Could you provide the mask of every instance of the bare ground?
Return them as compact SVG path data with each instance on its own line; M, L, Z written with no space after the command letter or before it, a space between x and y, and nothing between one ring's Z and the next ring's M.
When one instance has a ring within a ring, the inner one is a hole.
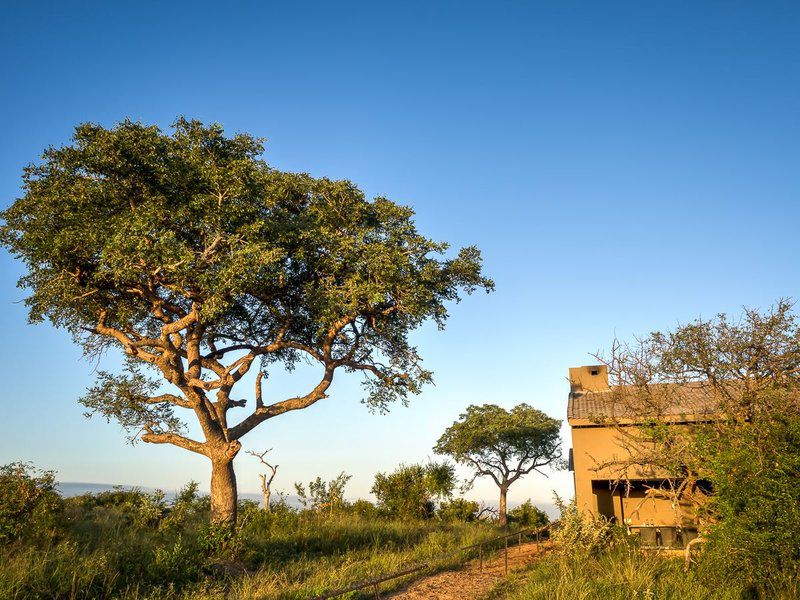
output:
M484 560L482 571L478 559L466 563L458 570L442 572L417 580L404 589L393 593L385 597L397 600L472 600L490 591L506 575L504 550ZM542 542L539 548L535 542L509 548L508 553L508 572L524 568L549 548L549 542Z

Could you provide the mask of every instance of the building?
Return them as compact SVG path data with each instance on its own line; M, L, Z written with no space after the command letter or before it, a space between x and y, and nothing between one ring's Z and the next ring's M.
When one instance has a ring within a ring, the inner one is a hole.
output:
M643 417L650 409L633 410L625 398L639 398L633 388L609 386L607 367L603 365L569 368L570 389L567 413L572 439L569 464L574 475L575 495L578 510L595 517L603 517L625 525L632 533L641 535L645 545L681 547L696 535L696 526L687 511L681 510L664 491L679 483L654 469L635 464L635 450L630 428L641 427ZM706 384L661 385L652 411L658 413L659 419L679 427L690 423L710 420L714 411L713 395Z

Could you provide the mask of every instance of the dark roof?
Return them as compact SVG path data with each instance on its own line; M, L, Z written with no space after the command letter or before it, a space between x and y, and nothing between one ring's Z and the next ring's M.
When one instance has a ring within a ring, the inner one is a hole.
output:
M698 421L720 411L713 388L705 381L680 384L659 384L651 386L646 390L632 386L617 386L601 391L585 391L577 390L570 393L567 415L569 420L576 419L586 419L600 422L610 419L628 419L639 420L645 417L666 417L675 421Z

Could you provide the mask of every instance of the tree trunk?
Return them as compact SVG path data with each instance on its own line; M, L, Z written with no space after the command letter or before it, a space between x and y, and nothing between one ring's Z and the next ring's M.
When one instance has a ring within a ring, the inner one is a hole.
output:
M233 527L236 523L237 501L237 493L236 480L232 457L212 458L211 493L210 497L211 507L211 521L215 524Z
M507 487L500 487L500 501L498 517L498 522L501 527L505 527L507 524L507 504L506 500L507 492Z
M267 476L264 474L260 474L261 483L263 498L263 510L266 512L270 512L270 501L271 491L269 483L267 481Z

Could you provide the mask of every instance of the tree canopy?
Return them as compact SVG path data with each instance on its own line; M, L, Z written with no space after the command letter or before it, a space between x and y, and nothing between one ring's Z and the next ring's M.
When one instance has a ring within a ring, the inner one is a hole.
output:
M450 456L459 463L469 466L474 472L473 480L481 476L488 476L501 488L500 521L505 525L507 488L521 477L556 461L561 457L560 436L560 421L549 417L541 411L523 403L508 410L494 404L472 405L442 435L433 450L437 453Z
M381 196L369 201L353 183L276 170L262 160L263 142L245 133L226 137L221 126L180 118L170 132L127 120L111 128L88 123L77 127L70 145L45 150L42 160L24 169L24 194L1 214L0 242L28 268L18 284L28 292L26 303L32 323L46 320L69 331L89 355L120 346L128 359L127 374L102 373L82 401L90 410L119 421L135 437L151 443L170 443L220 461L229 460L239 451L241 437L268 418L307 407L324 398L338 369L364 375L365 403L384 411L394 399L404 401L432 379L407 335L429 318L442 327L447 317L446 304L478 288L490 290L494 284L481 273L481 255L475 247L464 248L451 258L443 258L448 246L422 236L415 227L412 210ZM306 393L267 404L261 396L262 377L276 364L291 368L301 359L320 365L320 378ZM234 386L255 366L258 371L254 403L243 417L230 424L228 411L247 402L233 395ZM186 438L181 412L195 415L206 439Z

